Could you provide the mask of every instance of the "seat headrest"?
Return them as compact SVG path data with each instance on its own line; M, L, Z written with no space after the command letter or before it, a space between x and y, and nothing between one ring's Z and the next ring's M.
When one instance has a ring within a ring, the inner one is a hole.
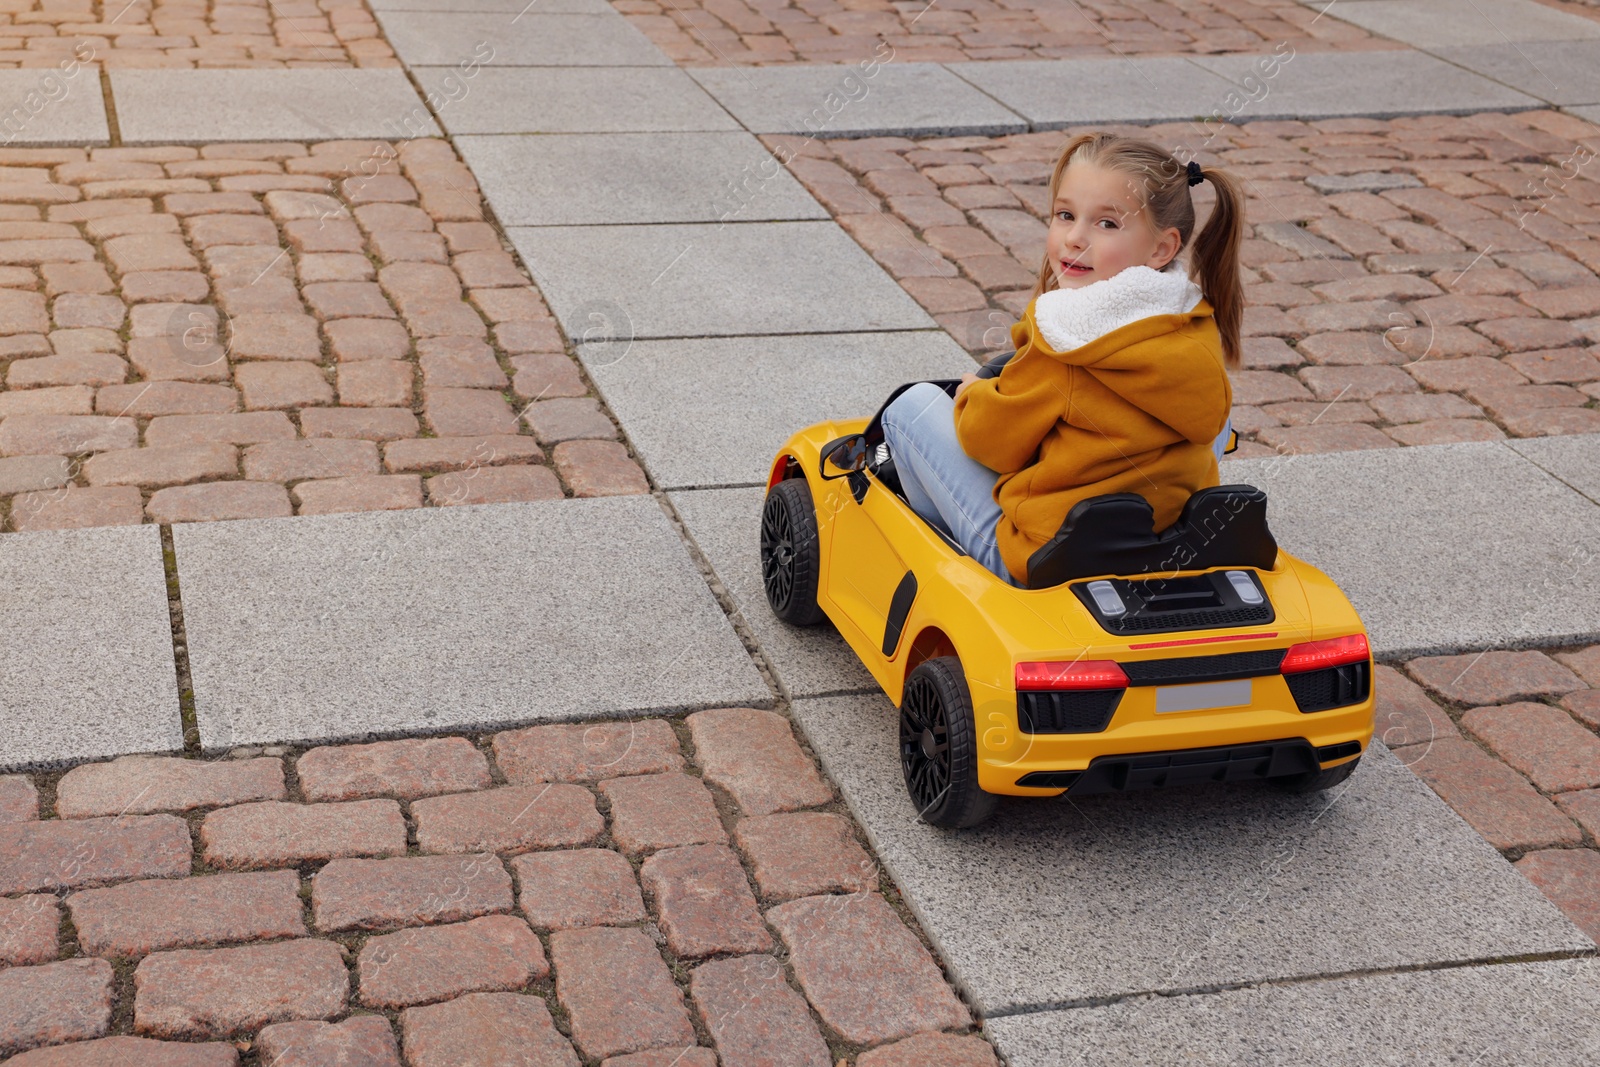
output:
M1142 496L1131 493L1109 494L1081 501L1071 509L1056 536L1029 557L1028 588L1048 588L1077 579L1107 574L1126 575L1232 566L1271 569L1279 551L1266 521L1266 493L1249 485L1227 485L1198 490L1188 499L1174 524L1158 535L1154 531L1154 511Z

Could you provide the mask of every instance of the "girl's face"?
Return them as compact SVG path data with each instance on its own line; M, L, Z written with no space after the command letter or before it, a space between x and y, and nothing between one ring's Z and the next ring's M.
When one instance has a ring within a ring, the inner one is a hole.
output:
M1141 265L1162 269L1182 247L1177 228L1156 231L1144 206L1140 188L1130 176L1086 161L1066 167L1057 193L1047 237L1047 251L1059 288L1076 289L1114 276L1129 267Z

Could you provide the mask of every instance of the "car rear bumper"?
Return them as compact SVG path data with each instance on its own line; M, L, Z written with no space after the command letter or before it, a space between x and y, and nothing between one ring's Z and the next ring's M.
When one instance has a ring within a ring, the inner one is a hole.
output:
M1033 775L1088 771L1095 760L1123 760L1148 756L1170 757L1180 766L1194 764L1195 781L1213 780L1198 767L1218 752L1238 750L1225 763L1260 763L1261 755L1243 751L1284 744L1312 754L1316 766L1332 766L1366 750L1373 733L1374 700L1370 694L1361 703L1315 712L1299 712L1281 676L1256 679L1260 689L1254 702L1248 707L1168 713L1156 712L1154 688L1129 689L1107 728L1095 733L1029 734L1018 730L1016 691L973 687L974 708L979 727L979 785L987 792L1016 795L1052 796L1063 791L1068 779L1028 779ZM1263 765L1273 769L1265 775L1237 766L1222 771L1222 780L1238 780L1228 776L1261 777L1317 769L1313 766L1290 766L1282 760L1299 759L1284 752ZM1157 784L1176 784L1187 779L1187 771L1174 771ZM1332 756L1333 752L1353 741L1360 747L1353 754ZM1090 777L1072 791L1089 790ZM1138 780L1137 767L1124 772Z

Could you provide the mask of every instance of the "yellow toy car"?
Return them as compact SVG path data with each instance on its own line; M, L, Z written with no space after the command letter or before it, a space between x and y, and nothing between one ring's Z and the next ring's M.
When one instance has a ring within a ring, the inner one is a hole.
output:
M1049 796L1264 778L1301 793L1328 788L1350 776L1373 734L1372 663L1365 630L1352 605L1324 573L1278 548L1266 524L1266 494L1248 485L1219 486L1194 493L1176 524L1157 536L1149 503L1135 493L1096 497L1074 506L1056 537L1029 560L1030 589L1011 587L971 558L906 504L883 439L880 412L872 419L820 423L792 436L773 462L760 523L764 588L774 613L793 625L814 625L829 618L900 711L899 752L910 798L925 822L948 827L972 826L992 814L997 795Z

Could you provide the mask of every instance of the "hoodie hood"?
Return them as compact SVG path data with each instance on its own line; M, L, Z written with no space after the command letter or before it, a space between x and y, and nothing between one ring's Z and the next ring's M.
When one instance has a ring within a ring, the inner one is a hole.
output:
M1151 316L1190 313L1202 299L1202 291L1181 271L1158 271L1146 266L1134 266L1126 269L1114 276L1077 289L1058 289L1040 295L1035 302L1035 316L1043 340L1054 350L1064 352L1081 347L1123 326Z
M1077 290L1056 290L1038 296L1020 324L1042 354L1083 370L1128 403L1160 421L1191 442L1212 442L1221 429L1215 412L1227 411L1231 394L1211 307L1195 284L1182 272L1163 272L1139 266Z

